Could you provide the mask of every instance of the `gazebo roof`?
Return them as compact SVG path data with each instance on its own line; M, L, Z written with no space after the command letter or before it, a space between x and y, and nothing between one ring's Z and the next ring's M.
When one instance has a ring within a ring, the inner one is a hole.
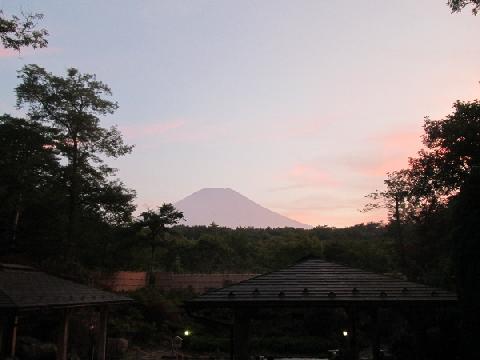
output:
M289 306L339 306L359 304L371 305L404 304L414 305L431 304L454 304L457 300L456 294L451 292L417 283L407 281L390 276L378 274L318 259L311 258L299 262L285 269L258 276L236 284L206 293L188 302L187 306L198 307Z
M0 264L0 310L7 310L26 311L41 308L67 308L126 303L133 301L130 298L101 290L40 272L28 267L13 265Z

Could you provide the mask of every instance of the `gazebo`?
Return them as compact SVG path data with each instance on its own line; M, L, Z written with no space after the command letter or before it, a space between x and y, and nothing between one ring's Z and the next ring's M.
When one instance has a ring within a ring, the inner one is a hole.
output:
M17 327L20 316L27 313L45 310L57 311L62 313L62 322L59 326L60 330L57 345L57 360L67 360L67 355L69 328L69 320L72 313L76 309L91 307L98 309L100 319L97 331L97 360L104 360L106 347L108 310L110 305L128 303L132 301L130 298L83 285L44 273L25 266L5 264L0 264L0 340L1 358L15 358Z
M427 307L439 307L455 305L458 301L455 293L392 277L361 270L315 258L306 258L288 268L258 276L242 282L207 293L187 302L186 307L191 310L209 308L229 308L234 312L233 335L233 352L235 360L248 360L249 323L256 309L281 307L300 308L344 308L349 317L351 359L358 359L357 328L358 311L369 311L374 322L376 330L371 339L373 356L376 360L380 358L380 339L378 315L379 309L396 307L412 310L421 310Z

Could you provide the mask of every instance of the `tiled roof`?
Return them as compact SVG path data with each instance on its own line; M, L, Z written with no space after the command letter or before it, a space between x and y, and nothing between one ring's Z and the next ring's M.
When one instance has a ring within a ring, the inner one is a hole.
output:
M454 293L420 284L399 279L389 276L373 273L318 259L307 259L285 269L258 276L240 283L209 292L188 302L189 306L237 307L242 306L330 306L353 304L409 304L416 305L434 303L452 304L457 301L457 297Z
M21 268L9 266L2 266L0 269L0 309L6 309L27 310L46 307L62 308L121 303L133 301L130 298L101 290L60 278L27 268Z

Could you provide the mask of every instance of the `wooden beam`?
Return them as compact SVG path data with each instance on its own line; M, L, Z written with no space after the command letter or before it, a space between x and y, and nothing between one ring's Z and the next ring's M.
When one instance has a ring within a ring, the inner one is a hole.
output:
M105 306L100 309L100 319L98 328L97 333L97 360L105 360L106 356L107 333L108 313L108 307Z
M62 321L59 330L57 342L57 353L56 360L67 360L68 348L69 330L70 310L64 309L62 315Z
M249 312L244 309L235 309L234 317L233 334L233 344L234 360L249 360L249 334L250 316Z

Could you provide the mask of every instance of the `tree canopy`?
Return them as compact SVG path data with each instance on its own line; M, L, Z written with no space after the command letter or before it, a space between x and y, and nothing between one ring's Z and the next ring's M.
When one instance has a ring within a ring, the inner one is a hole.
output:
M480 0L448 0L448 4L452 10L452 12L459 12L463 10L466 7L470 5L472 6L472 12L475 16L476 15L480 9Z
M177 210L172 204L164 204L158 208L157 211L149 210L141 213L137 224L141 229L141 234L148 239L151 249L151 270L153 269L153 265L156 247L164 240L165 235L168 231L168 227L175 225L184 217L182 212Z
M18 51L23 47L43 48L47 46L48 42L47 38L48 34L47 30L43 28L39 29L37 27L38 22L43 19L44 15L40 13L30 14L22 13L21 17L14 15L8 18L0 8L0 41L5 48L11 48Z
M133 147L124 143L121 135L116 127L104 128L100 126L100 117L114 112L119 105L110 99L111 93L110 88L102 82L97 80L95 75L81 73L75 68L68 69L65 77L54 75L38 65L26 65L19 72L20 83L16 88L18 108L25 108L32 123L43 124L52 129L54 145L59 157L67 161L63 169L64 185L68 194L67 231L64 240L65 251L70 254L73 247L77 246L80 220L97 216L108 222L121 223L129 220L134 207L132 201L135 195L133 191L126 189L120 181L112 178L115 174L116 170L106 165L102 156L117 157L130 153Z

